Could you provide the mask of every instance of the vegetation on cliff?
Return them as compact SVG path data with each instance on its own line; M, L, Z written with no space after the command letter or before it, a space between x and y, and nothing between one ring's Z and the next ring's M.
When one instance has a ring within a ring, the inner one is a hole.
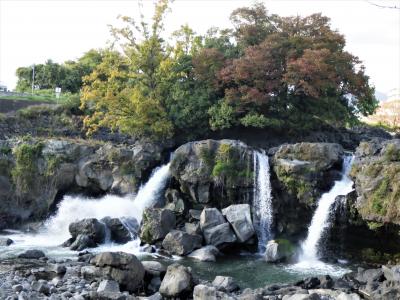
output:
M370 221L370 227L377 228L388 222L398 224L400 224L400 148L398 140L387 141L384 145L380 145L378 151L374 150L376 146L371 143L362 143L359 150L364 152L365 156L358 162L354 166L351 173L355 180L357 189L361 196L357 205L360 212L364 219Z

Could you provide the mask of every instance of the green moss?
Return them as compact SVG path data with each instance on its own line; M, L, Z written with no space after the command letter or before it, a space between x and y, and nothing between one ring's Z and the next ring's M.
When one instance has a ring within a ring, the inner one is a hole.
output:
M250 169L246 164L244 160L240 156L239 151L235 148L228 144L221 144L218 149L217 153L215 157L215 162L214 166L212 170L212 175L217 182L221 183L225 183L229 186L233 186L237 181L242 179L247 180L252 179L252 173Z
M37 175L37 169L36 160L41 154L43 146L42 142L37 142L33 144L25 143L21 144L15 148L14 148L13 152L15 157L15 165L11 172L12 178L18 192L23 193L27 192L31 186L34 180Z
M279 246L279 252L285 254L283 255L287 258L293 255L295 251L295 247L293 245L289 240L285 239L275 239Z
M383 217L384 220L391 221L397 221L400 217L400 164L396 162L386 163L381 162L380 166L381 168L379 172L378 171L379 167L370 165L366 167L362 174L376 178L380 178L378 182L371 192L366 195L367 202L361 209L362 215L367 217L371 215L377 215ZM373 173L370 169L376 168Z
M383 225L382 223L376 222L367 222L367 224L370 230L376 230L382 227Z
M388 162L391 162L400 161L400 149L396 149L398 148L394 145L396 144L389 144L386 148L384 154L384 160Z
M207 168L212 169L215 163L215 156L212 152L208 147L201 147L200 150L200 159L203 161Z
M56 155L51 155L47 157L46 158L46 165L47 165L44 176L49 177L50 177L55 175L59 167L65 160L62 156Z
M12 150L9 146L5 145L1 145L0 148L0 154L4 155L8 155L11 154Z
M275 169L278 178L285 187L290 194L295 195L299 199L306 199L308 204L313 204L315 199L312 196L313 187L310 183L303 179L299 175L295 174L291 174L287 172L282 168L277 165ZM306 175L312 171L306 167L301 175Z

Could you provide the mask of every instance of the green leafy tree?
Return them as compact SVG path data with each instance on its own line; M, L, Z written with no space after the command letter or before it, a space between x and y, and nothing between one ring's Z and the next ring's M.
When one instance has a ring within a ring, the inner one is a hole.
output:
M91 112L85 119L85 124L89 129L89 133L95 130L100 126L106 126L140 137L149 137L155 139L163 139L170 138L173 134L173 126L167 116L162 95L163 80L161 68L168 57L164 41L160 35L163 29L163 19L168 8L168 0L162 0L156 3L151 26L144 22L143 17L139 25L132 17L121 17L127 26L120 28L111 27L111 32L115 39L113 46L119 45L123 51L123 55L114 50L107 51L109 55L104 59L104 63L95 68L92 74L85 78L85 85L82 95L82 108L93 108Z

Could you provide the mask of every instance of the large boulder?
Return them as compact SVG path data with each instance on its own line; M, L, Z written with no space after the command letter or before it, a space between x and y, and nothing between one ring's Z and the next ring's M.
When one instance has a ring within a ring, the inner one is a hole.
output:
M89 235L83 234L77 234L79 235L68 241L72 243L69 246L71 250L77 251L81 251L87 248L93 248L97 246L98 245Z
M139 224L135 218L114 218L106 217L100 221L105 224L110 232L110 239L115 242L123 244L128 242L137 236L139 229Z
M339 144L329 143L299 143L297 144L288 144L280 146L275 153L272 161L274 171L279 181L286 191L297 198L301 202L310 205L314 204L323 191L328 189L333 183L335 173L328 172L333 168L339 169L342 162L343 153L343 149Z
M205 229L203 232L204 237L207 244L212 245L218 247L224 247L227 245L225 244L235 243L237 240L236 236L232 230L228 222L221 224L211 228Z
M32 259L38 259L46 257L43 251L34 249L30 250L28 250L18 255L19 258Z
M179 183L182 192L188 195L190 200L196 205L214 204L213 206L223 207L228 203L234 203L241 200L244 193L253 186L252 169L252 150L240 141L230 140L205 140L187 143L181 146L177 149L171 163L171 172L173 176Z
M177 298L186 299L191 293L193 286L193 280L190 268L188 268L178 264L173 264L168 266L166 274L163 279L159 291L161 295L167 298Z
M251 238L255 233L253 225L251 216L250 205L246 204L238 204L236 205L232 205L222 210L222 213L231 225L237 237L239 242L245 242Z
M224 223L227 221L225 219L219 210L215 208L206 208L201 212L200 219L200 227L203 231L209 228L211 228Z
M168 209L158 208L148 208L143 212L143 216L140 235L141 240L147 243L152 244L157 241L161 240L175 227L176 223L176 219L175 215L172 211Z
M354 180L358 197L356 201L355 206L362 218L370 223L372 227L379 227L385 224L393 224L400 225L400 205L398 200L400 197L400 139L395 139L387 141L377 140L361 143L355 154L355 158L351 174Z
M141 262L137 259L135 255L122 252L104 252L97 255L90 260L90 263L96 268L90 271L96 275L100 275L103 279L111 279L118 282L120 289L124 291L134 292L141 286L145 272L144 268Z
M182 231L177 230L173 230L167 234L162 243L163 248L173 254L180 255L187 255L195 249L200 248L202 244L202 237L198 235L192 235Z
M71 223L69 226L69 231L74 241L79 235L83 236L84 235L91 239L95 244L99 244L104 242L105 234L105 229L106 231L105 225L94 218L86 218L88 219L83 219L79 221Z
M196 250L195 250L188 255L189 258L192 258L201 261L211 262L215 262L216 260L216 256L221 254L217 247L210 245L208 245Z

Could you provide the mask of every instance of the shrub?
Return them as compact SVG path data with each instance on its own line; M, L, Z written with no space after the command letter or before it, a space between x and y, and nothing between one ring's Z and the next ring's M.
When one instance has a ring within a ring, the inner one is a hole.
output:
M24 143L14 148L15 164L11 174L18 193L24 193L28 191L32 184L33 180L37 174L37 169L36 160L41 154L43 146L44 145L40 142L33 143L35 144Z

